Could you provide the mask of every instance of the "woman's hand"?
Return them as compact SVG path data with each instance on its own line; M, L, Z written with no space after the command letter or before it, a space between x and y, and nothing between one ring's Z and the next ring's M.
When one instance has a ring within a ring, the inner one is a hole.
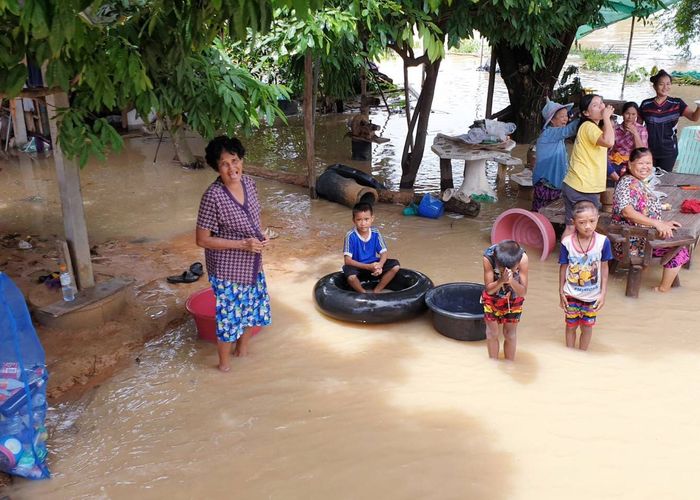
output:
M630 133L633 137L638 138L639 136L639 132L635 124L633 123L629 123L625 122L623 125L624 130Z
M656 220L653 227L657 230L658 234L661 239L667 239L673 236L673 230L681 227L681 224L675 221L666 221Z
M253 253L261 253L267 242L268 241L261 241L255 238L249 238L244 241L244 245L242 249Z
M610 105L607 105L603 110L602 114L604 120L610 120L611 117L614 113L614 107Z

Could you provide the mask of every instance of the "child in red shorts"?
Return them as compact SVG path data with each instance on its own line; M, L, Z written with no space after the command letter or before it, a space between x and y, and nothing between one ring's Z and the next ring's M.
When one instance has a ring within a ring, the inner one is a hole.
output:
M493 359L498 359L500 346L499 333L499 325L503 324L503 332L504 342L503 347L505 359L514 361L516 349L516 335L517 327L522 311L522 307L527 290L528 266L528 258L524 251L516 241L506 240L486 249L483 256L484 278L485 289L482 295L482 301L484 309L484 319L486 324L487 346L489 357Z
M560 305L565 311L565 320L566 324L565 337L567 347L576 348L576 331L580 327L579 349L586 351L590 343L598 311L603 307L607 290L608 272L608 261L613 259L610 241L604 236L595 231L600 216L597 208L591 201L581 200L573 206L573 222L575 230L573 234L562 238L560 254Z

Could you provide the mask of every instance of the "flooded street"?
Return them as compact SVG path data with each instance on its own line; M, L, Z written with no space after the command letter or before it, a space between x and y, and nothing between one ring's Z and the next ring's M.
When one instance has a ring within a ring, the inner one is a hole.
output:
M137 363L76 403L61 405L51 411L51 481L19 484L12 489L12 498L363 498L591 499L696 498L694 459L700 451L697 358L700 347L691 299L700 293L699 268L682 272L683 288L656 296L647 289L658 279L658 269L646 274L640 299L624 298L624 277L614 278L588 353L569 350L563 346L563 320L556 293L557 265L553 255L543 264L532 249L530 286L520 330L516 363L489 362L484 342L462 343L443 337L434 331L427 315L408 322L381 326L344 324L324 317L315 308L310 294L317 277L339 268L340 252L309 259L267 260L274 324L253 340L251 357L235 360L231 374L215 371L216 355L213 346L196 341L191 321L147 346ZM378 215L392 255L399 257L404 266L425 271L436 283L481 280L480 251L488 244L486 223L480 220L403 218L398 207L381 206ZM313 203L321 211L335 212L337 206L322 201ZM343 230L329 229L339 246Z
M160 499L164 498L317 499L697 499L696 458L700 452L699 341L694 299L700 295L700 263L680 272L682 287L664 295L649 291L661 274L659 267L645 271L639 300L625 297L625 273L614 276L588 352L565 349L563 313L559 307L557 250L541 263L539 250L530 249L530 283L518 336L516 363L489 361L484 342L457 342L436 333L427 314L407 322L376 326L342 323L323 316L315 307L311 293L318 278L341 267L342 238L351 225L350 209L324 200L310 200L303 189L256 178L266 223L280 233L264 260L272 303L273 324L252 340L250 357L234 359L230 374L217 372L215 346L198 341L192 320L145 345L136 362L77 401L57 405L49 410L51 480L32 483L20 480L7 489L11 499ZM121 154L112 154L106 164L90 163L81 173L90 241L165 241L193 231L199 199L216 174L210 169L187 171L174 164L172 143L165 138L154 164L157 137L131 137ZM437 220L402 216L402 206L379 204L375 217L393 258L428 275L435 283L484 280L480 255L490 243L491 224L504 209L530 204L502 186L498 203L484 205L477 219L444 217ZM22 156L0 163L0 233L16 232L49 237L62 234L61 212L52 160ZM427 145L436 133L461 133L484 112L487 73L474 71L479 58L450 56L442 66ZM291 118L289 127L268 127L244 141L251 164L303 173L303 129L300 119ZM392 142L375 146L371 172L392 187L398 186L405 117L374 109L372 118ZM350 141L344 137L346 114L318 119L317 165L341 162L362 168L363 164L349 161ZM438 161L428 146L416 186L419 192L439 189ZM626 97L640 100L651 94L648 83L629 85ZM674 92L689 101L700 98L700 87L675 87ZM507 100L504 86L497 80L495 110ZM401 65L389 60L380 68L391 76ZM200 155L204 143L192 136L191 146Z

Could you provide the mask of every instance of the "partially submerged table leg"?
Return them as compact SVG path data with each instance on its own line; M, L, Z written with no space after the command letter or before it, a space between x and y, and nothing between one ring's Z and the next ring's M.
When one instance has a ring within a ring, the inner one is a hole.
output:
M443 192L447 189L454 188L453 180L452 165L450 159L446 159L440 158L440 165L441 187L441 192Z
M472 200L480 202L483 201L496 201L496 194L489 185L486 175L486 159L478 159L474 160L465 160L464 179L459 191L463 197L471 197Z
M626 291L626 296L636 298L638 298L641 285L641 280L643 268L639 265L633 265L629 267Z

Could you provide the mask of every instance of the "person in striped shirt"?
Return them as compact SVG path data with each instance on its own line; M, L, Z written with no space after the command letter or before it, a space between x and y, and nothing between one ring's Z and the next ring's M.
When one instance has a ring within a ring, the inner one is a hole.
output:
M695 112L681 99L669 96L673 77L662 69L650 78L656 93L654 98L645 99L640 106L640 113L646 124L648 135L648 145L654 159L654 166L670 172L673 168L678 154L676 127L680 118L684 117L693 122L700 120L700 105L696 106Z

